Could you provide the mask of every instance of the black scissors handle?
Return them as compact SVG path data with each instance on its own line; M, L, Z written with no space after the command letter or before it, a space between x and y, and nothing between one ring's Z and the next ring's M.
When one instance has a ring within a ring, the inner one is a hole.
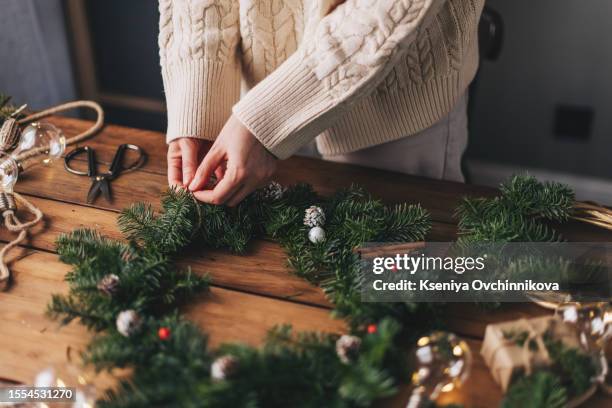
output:
M146 160L146 155L143 149L136 145L130 144L121 144L118 148L109 168L109 172L108 175L110 179L114 179L121 173L129 172L141 167L145 164ZM123 159L125 155L126 150L132 150L138 153L138 158L128 165L123 167Z
M101 193L108 202L112 202L112 195L110 182L116 178L122 173L132 171L142 166L146 161L146 154L143 149L138 146L130 144L121 144L118 148L106 173L98 173L94 149L88 146L84 146L76 148L65 156L64 163L66 170L73 174L91 177L92 183L86 199L88 203L93 203L99 194ZM88 164L87 171L77 170L70 166L70 162L77 156L86 152ZM123 163L126 150L132 150L138 153L138 158L125 167Z
M121 144L118 148L106 174L109 179L114 179L121 173L132 171L144 165L146 161L146 154L143 149L136 145L130 144ZM97 162L95 156L95 150L89 146L83 146L74 149L65 156L64 163L65 169L72 174L83 176L94 177L98 175L97 166ZM87 153L88 167L87 171L78 170L70 166L71 161L77 156L85 152ZM133 162L126 166L122 166L126 150L132 150L138 153L138 157Z
M88 169L87 176L92 177L96 176L97 174L97 165L95 157L95 150L87 146L83 148L87 151L88 165Z
M97 175L97 166L94 149L88 146L84 146L76 148L66 155L64 159L64 166L67 171L75 175L93 177ZM86 152L87 154L87 163L88 161L87 171L78 170L70 166L71 161L77 156Z
M114 178L121 172L122 168L124 154L128 144L121 144L118 148L113 159L109 168L109 175Z

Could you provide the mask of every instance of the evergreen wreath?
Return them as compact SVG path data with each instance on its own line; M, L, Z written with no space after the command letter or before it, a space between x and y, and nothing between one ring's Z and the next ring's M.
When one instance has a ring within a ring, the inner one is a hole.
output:
M354 249L366 242L404 242L422 240L430 229L429 214L419 205L386 206L355 186L327 198L318 196L309 185L300 184L285 190L257 191L233 209L198 203L188 191L170 190L162 198L160 214L149 205L138 203L123 211L117 221L127 242L110 241L91 230L77 230L58 239L57 248L60 259L74 268L66 277L70 287L69 295L54 295L47 312L64 323L77 319L98 333L83 354L84 361L93 364L98 370L125 367L132 368L132 375L98 402L102 407L203 406L226 407L340 407L367 406L377 399L395 394L398 384L408 382L406 346L427 331L444 325L439 308L425 303L361 303L360 298L360 260ZM178 314L178 305L208 288L209 278L176 269L173 260L187 245L226 248L240 254L256 236L269 236L283 247L296 274L323 288L334 306L333 316L346 319L351 333L343 336L310 332L294 333L288 325L271 329L262 348L229 343L214 350L209 350L204 332ZM466 199L458 212L465 239L519 239L550 240L559 237L549 227L540 223L542 219L565 220L574 194L562 186L541 184L523 175L502 188L500 199ZM559 392L554 378L538 373L513 385L506 403L536 391L543 401L566 401L567 391ZM309 226L304 224L304 212L314 205L326 216L309 217L325 223L328 237L313 244L308 238ZM499 220L509 221L502 227Z
M61 260L75 267L66 277L71 290L67 296L55 295L49 306L49 314L65 323L77 318L89 328L99 332L84 354L84 360L99 369L131 367L134 375L100 401L100 406L266 406L366 406L376 399L394 394L398 383L407 381L403 344L409 344L437 322L432 318L422 319L422 313L434 311L428 304L387 304L361 303L359 289L359 257L352 249L368 241L399 242L422 240L430 228L428 213L417 205L386 206L357 187L344 190L327 199L318 196L309 185L300 184L283 191L282 196L256 192L234 209L198 203L189 193L182 190L169 190L162 199L162 211L157 215L150 205L138 203L123 211L118 219L119 226L127 239L126 243L109 240L90 230L78 230L58 238L57 249ZM293 333L289 326L276 327L270 331L263 347L259 349L239 344L224 345L217 350L208 350L205 333L179 316L176 306L208 287L208 279L174 267L173 258L189 244L227 248L240 254L253 237L264 235L273 238L287 251L289 264L298 275L322 286L335 306L334 315L347 319L353 335L359 339L359 352L349 361L337 357L337 334ZM315 203L327 214L325 242L312 243L308 239L308 226L303 224L304 211ZM126 310L135 311L142 320L125 334L118 326L117 315ZM162 329L171 336L160 340Z

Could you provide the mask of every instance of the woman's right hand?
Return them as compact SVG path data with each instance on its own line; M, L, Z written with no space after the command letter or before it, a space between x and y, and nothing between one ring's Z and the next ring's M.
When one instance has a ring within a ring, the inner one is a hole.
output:
M206 152L206 147L211 143L201 139L189 137L181 137L170 142L168 146L167 159L167 164L168 184L172 187L186 187L191 183L196 171Z

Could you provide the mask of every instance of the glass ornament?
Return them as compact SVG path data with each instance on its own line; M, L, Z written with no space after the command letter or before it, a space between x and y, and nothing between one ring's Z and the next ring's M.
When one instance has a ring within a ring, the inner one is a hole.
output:
M22 131L17 145L13 151L9 153L0 153L0 188L5 192L12 193L15 184L21 171L27 170L40 164L48 164L62 157L66 147L66 139L62 131L52 124L45 122L34 122L25 127Z
M96 400L96 389L92 382L92 378L77 366L71 363L48 367L37 374L34 383L34 387L54 387L67 388L65 396L68 392L73 392L71 396L72 400L67 402L65 401L38 403L38 407L53 408L94 408Z
M609 371L608 360L606 357L606 348L608 340L612 337L612 309L609 303L605 302L579 303L581 302L568 302L560 305L556 311L556 316L565 323L573 327L574 331L577 336L581 346L587 354L591 356L597 369L596 375L593 379L594 382L605 383Z
M406 408L414 408L426 405L428 400L435 400L441 392L448 392L458 387L466 380L469 375L472 362L472 356L471 351L467 343L451 333L441 331L437 331L418 339L413 359L415 369L411 378L414 388Z
M572 302L562 303L557 309L556 312L557 317L574 328L579 338L581 344L587 352L602 350L606 342L612 334L612 310L607 302L602 302L588 303Z

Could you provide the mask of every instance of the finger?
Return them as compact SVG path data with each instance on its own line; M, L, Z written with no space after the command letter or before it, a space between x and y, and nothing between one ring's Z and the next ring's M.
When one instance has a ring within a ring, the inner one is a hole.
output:
M226 169L226 165L227 164L223 163L221 165L216 168L214 175L215 173L216 180L220 180L224 177Z
M198 165L198 157L199 145L197 145L188 140L180 141L183 143L181 147L182 157L182 179L183 185L187 186L192 180L196 172Z
M230 197L242 186L242 180L236 176L235 172L227 171L225 176L221 180L212 190L202 190L194 192L194 196L199 200L206 203L218 205L225 204Z
M208 182L211 176L216 169L221 166L224 155L221 150L215 149L211 149L206 155L202 161L188 187L191 192L203 189Z
M169 152L167 162L167 171L168 183L170 187L183 186L182 179L182 162L181 158L180 153L178 155L172 152Z

